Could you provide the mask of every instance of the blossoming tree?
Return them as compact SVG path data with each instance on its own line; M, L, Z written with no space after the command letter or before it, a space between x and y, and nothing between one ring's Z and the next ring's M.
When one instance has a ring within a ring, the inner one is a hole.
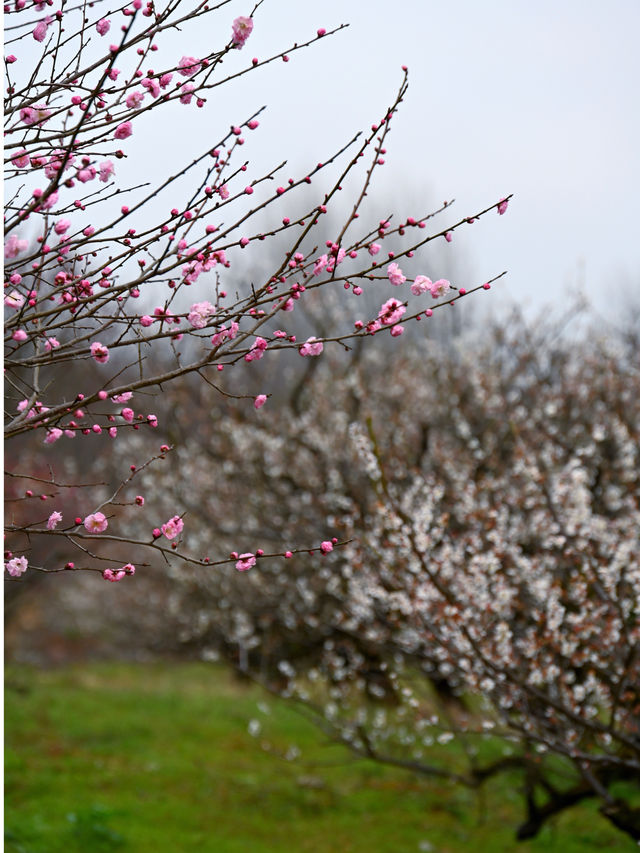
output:
M323 365L307 377L302 400L283 403L269 420L253 422L228 402L185 437L184 455L162 477L181 493L193 517L207 518L220 542L234 542L240 527L255 540L270 543L298 534L310 540L329 527L348 543L340 550L328 541L312 558L286 567L268 561L246 577L176 571L174 602L184 640L207 656L219 653L281 695L299 703L323 729L360 755L439 779L476 787L499 773L516 773L525 795L526 817L517 834L531 838L555 815L589 798L597 798L603 816L636 840L640 835L637 799L640 774L640 457L639 375L634 356L638 343L557 342L557 329L546 322L533 329L514 318L494 331L493 344L464 341L444 359L440 345L418 346L392 360L379 347L330 370Z
M207 143L197 157L162 174L135 145L137 128L153 120L170 122L176 110L207 111L209 93L239 76L258 73L266 64L285 61L339 30L319 29L309 40L266 58L238 58L253 31L255 12L226 21L227 41L205 55L191 56L187 29L224 15L225 3L177 0L164 4L135 0L104 16L95 5L53 8L52 0L31 4L17 0L7 5L6 99L5 328L7 396L5 426L8 465L5 568L10 578L20 577L28 568L44 572L92 570L115 582L135 573L135 565L172 557L206 567L232 561L240 571L250 568L262 554L238 545L234 554L193 555L183 507L173 504L168 517L146 517L146 534L133 536L135 516L145 512L145 497L136 486L142 473L173 449L153 439L158 416L148 408L151 396L191 373L210 385L231 371L234 377L276 351L290 349L303 358L316 358L329 348L349 347L352 340L404 332L400 321L416 320L491 283L463 287L421 274L409 285L424 301L408 311L408 286L399 264L434 240L451 241L454 231L477 218L451 219L446 201L439 210L448 220L442 227L426 230L433 213L360 224L373 174L383 165L388 134L407 87L406 68L397 96L371 129L298 176L287 176L284 163L258 174L242 154L259 131L259 111L235 116L214 142L207 122ZM287 328L291 313L316 291L337 293L349 301L376 287L380 294L378 311L299 341ZM148 440L116 481L89 483L82 478L80 456L111 459L113 443L139 430ZM264 244L278 243L279 261L249 285L234 272L241 257L261 257ZM337 204L343 184L354 196L341 228L330 234L323 231L323 215ZM261 409L272 392L268 384L245 396L248 408ZM137 158L136 185L124 184L118 174L129 157ZM385 241L400 235L406 240L400 253L385 252ZM505 210L509 199L501 199L476 215ZM60 564L53 543L63 541L69 556ZM297 549L282 542L274 553L284 556ZM237 63L235 72L223 72L224 61ZM185 32L182 50L175 33Z

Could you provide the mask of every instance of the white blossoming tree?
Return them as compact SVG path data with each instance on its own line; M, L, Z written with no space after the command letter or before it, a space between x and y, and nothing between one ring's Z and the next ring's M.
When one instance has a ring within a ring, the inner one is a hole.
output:
M514 318L494 331L491 342L462 344L444 357L441 345L413 346L410 354L390 360L380 348L330 370L319 362L299 392L270 419L256 424L231 403L221 406L184 440L184 453L164 475L183 496L190 515L206 520L221 543L231 545L240 533L267 544L298 536L313 541L332 528L346 547L285 566L267 560L246 577L176 571L174 602L185 640L206 655L219 653L279 694L301 704L323 729L361 755L474 788L500 772L519 773L526 796L526 818L518 830L519 838L533 837L552 816L589 798L598 798L602 815L634 839L639 839L638 784L640 777L640 442L639 373L633 357L638 338L616 347L588 342L557 343L557 329L545 322L533 329Z

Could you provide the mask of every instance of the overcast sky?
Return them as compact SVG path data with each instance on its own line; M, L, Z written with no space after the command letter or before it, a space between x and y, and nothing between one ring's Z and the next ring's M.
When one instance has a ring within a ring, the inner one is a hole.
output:
M290 63L277 62L210 93L204 110L172 104L161 132L155 117L139 123L126 151L143 144L143 156L118 163L118 178L137 183L144 162L154 182L170 163L182 163L249 116L256 107L268 105L257 132L248 135L244 153L253 162L248 175L288 157L288 174L296 174L325 158L361 128L368 129L392 100L402 78L401 65L409 66L410 85L387 145L386 165L378 172L379 203L405 217L434 209L442 200L456 198L456 207L438 227L474 213L510 193L515 194L506 216L493 215L458 232L451 247L475 284L507 269L510 275L492 290L490 300L512 299L536 309L544 305L567 306L577 288L588 295L605 317L615 317L629 300L640 305L640 246L637 205L640 188L640 0L449 0L265 0L255 15L254 31L242 51L232 51L223 68L229 73L313 36L318 28L350 23L347 29L291 56ZM212 16L159 37L158 64L169 68L182 54L202 56L226 43L234 16L251 13L251 0L233 0ZM24 50L41 49L27 36Z
M379 185L401 216L417 212L415 207L456 197L456 214L468 215L507 194L516 194L507 215L472 226L456 242L468 257L470 269L479 281L508 268L509 278L499 291L532 306L567 304L570 291L580 286L606 314L622 293L640 298L640 243L636 209L640 180L640 2L636 0L539 0L535 3L500 0L392 0L266 0L256 15L254 31L241 56L264 56L293 40L303 40L320 28L349 22L349 29L257 74L249 76L232 97L244 107L268 103L261 142L302 165L328 154L354 130L368 127L390 101L400 81L402 63L410 67L410 88L391 135ZM250 11L241 3L234 3L229 17Z

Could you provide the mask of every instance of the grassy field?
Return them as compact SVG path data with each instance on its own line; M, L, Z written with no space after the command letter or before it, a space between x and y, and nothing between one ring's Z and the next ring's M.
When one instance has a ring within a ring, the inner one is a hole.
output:
M5 678L5 850L13 853L100 853L107 851L199 853L366 853L453 853L459 851L535 851L577 853L600 850L632 851L636 845L605 823L592 804L571 810L546 827L535 841L518 844L513 831L522 815L516 777L494 781L481 795L428 782L402 772L355 760L343 748L323 742L318 731L285 705L268 699L269 714L256 707L266 700L257 689L237 682L223 670L206 664L113 664L71 667L47 672L9 667ZM264 737L283 754L293 742L302 750L301 758L289 762L258 748L261 740L248 734L250 720L262 720Z

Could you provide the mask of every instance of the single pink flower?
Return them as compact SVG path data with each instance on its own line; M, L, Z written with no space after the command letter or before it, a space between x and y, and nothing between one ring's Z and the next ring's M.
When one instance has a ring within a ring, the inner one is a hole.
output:
M44 442L46 444L50 444L54 443L61 438L64 433L61 429L55 427L48 430Z
M193 328L200 329L204 328L207 324L211 315L215 313L215 308L209 301L203 301L192 305L187 319Z
M267 395L261 394L255 397L254 406L256 409L260 409L267 401Z
M404 328L401 324L397 324L393 326L392 327L390 331L391 336L395 337L399 336L403 334L405 330Z
M299 352L301 356L319 356L323 351L323 343L314 336L312 336L301 346Z
M433 282L430 288L432 298L436 299L441 297L447 293L451 286L449 280L441 279Z
M126 101L126 105L131 109L135 109L139 107L142 102L144 98L144 92L137 91L133 91L127 96Z
M251 553L240 554L235 566L238 571L246 571L252 568L256 563L256 557Z
M127 121L117 126L114 135L115 139L122 140L126 139L132 135L132 125L130 121Z
M49 517L47 523L47 530L54 530L59 522L62 520L62 514L58 511L53 511Z
M191 102L195 88L194 83L186 83L181 88L181 95L179 100L182 104L187 105Z
M88 166L78 170L76 174L77 179L82 183L86 183L92 181L96 176L96 170L94 166Z
M184 527L184 521L177 515L161 526L162 532L168 540L172 540L181 533Z
M506 211L508 206L508 201L509 200L502 198L498 204L497 209L499 215L503 215Z
M13 577L19 577L28 569L28 560L24 557L17 557L9 560L5 563L5 570Z
M4 305L7 307L12 308L16 310L20 308L24 305L25 299L18 291L12 290L8 295L4 297ZM5 248L5 256L6 254L6 246Z
M12 234L5 243L4 248L4 254L5 258L13 258L27 249L28 245L28 241L19 239L16 234Z
M410 288L412 293L415 295L420 295L430 291L432 286L432 281L427 277L422 275L418 275L415 279Z
M71 222L67 219L59 219L55 225L54 228L56 234L61 235L65 233L71 226Z
M252 346L249 352L244 355L244 360L248 362L261 359L268 345L267 341L261 337L257 337Z
M369 254L373 256L379 253L380 249L382 248L380 244L375 243L371 243L368 249Z
M25 168L29 165L30 159L25 149L23 149L18 152L12 156L11 162L18 168Z
M110 356L108 348L104 345L99 342L95 342L91 344L91 354L95 361L102 364L108 362Z
M389 265L387 269L388 278L392 285L396 286L400 285L406 281L406 279L397 263L394 262Z
M36 41L41 42L46 38L46 34L48 26L52 23L52 19L50 16L46 16L45 18L37 23L32 33L33 37Z
M333 543L330 541L323 541L321 544L320 549L323 554L327 554L333 550Z
M104 19L99 20L96 25L96 29L100 36L104 36L109 31L111 24L111 20L102 18Z
M201 69L201 64L199 60L193 57L187 56L183 56L178 63L178 73L182 76L190 77L197 73Z
M250 35L253 29L253 21L251 17L239 16L234 20L232 25L233 39L234 46L239 49L243 47Z
M97 512L86 516L83 523L86 530L91 533L100 533L105 531L108 526L108 522L105 516L102 512Z
M124 578L126 573L124 570L117 570L105 569L102 574L103 578L111 582L117 582Z
M106 160L99 164L99 180L106 183L113 174L114 172L114 163L110 160Z
M398 322L406 311L406 307L395 298L391 298L382 305L378 313L378 316L384 325L393 325Z

